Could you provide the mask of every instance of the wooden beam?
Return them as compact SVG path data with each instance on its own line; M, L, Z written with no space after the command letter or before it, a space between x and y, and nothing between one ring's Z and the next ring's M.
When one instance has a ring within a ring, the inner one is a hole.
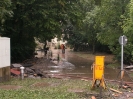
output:
M114 89L113 88L109 88L110 90L118 93L122 94L122 92Z

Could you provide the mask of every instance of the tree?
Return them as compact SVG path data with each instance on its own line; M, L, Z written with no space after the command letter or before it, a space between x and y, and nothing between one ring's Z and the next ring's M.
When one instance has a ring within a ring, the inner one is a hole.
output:
M133 0L131 0L129 4L127 5L127 9L125 15L123 16L124 22L122 23L124 23L122 27L123 29L124 35L126 35L128 39L128 41L125 47L123 48L125 49L124 52L124 62L127 64L133 64L133 49L132 51L133 47L133 38L132 40L133 32L133 27L132 29L133 25L133 9L132 11L133 7Z
M86 16L84 20L84 24L86 25L86 35L88 38L88 42L91 47L92 45L92 51L94 54L96 50L95 49L95 48L98 43L97 39L97 35L100 31L100 26L99 28L100 23L97 19L98 14L99 10L99 8L100 7L96 6L92 9L94 10L90 10L92 11L86 13Z
M2 34L4 27L3 29L3 24L7 18L11 17L13 15L12 10L10 7L11 7L11 1L9 0L1 0L0 3L0 13L1 11L0 16L0 36Z
M28 0L18 0L16 1L12 0L12 10L14 14L12 18L7 19L3 25L4 31L2 34L2 36L6 36L11 38L11 51L12 61L16 62L17 61L23 61L24 59L31 58L33 55L36 45L34 39L34 37L38 38L40 41L44 43L46 40L50 40L52 38L56 35L61 35L62 33L62 28L61 30L62 24L65 24L66 20L69 19L74 22L76 22L76 20L74 21L74 17L71 16L76 16L76 14L71 12L71 14L69 9L71 8L74 2L78 2L75 0L71 1L65 0Z
M51 1L51 5L49 5L50 3L49 1L39 0L29 0L31 1L23 0L19 0L15 1L12 1L12 7L14 15L9 19L5 21L4 26L4 31L2 35L5 36L10 37L11 39L11 44L12 50L11 48L12 61L16 61L20 60L21 61L28 58L32 57L33 54L36 46L34 39L34 37L39 37L42 41L48 39L52 38L55 33L59 28L59 20L55 19L54 17L56 13L52 13L54 12L54 9L50 8L52 4L56 4L56 0L55 2Z
M110 49L113 53L113 55L114 53L119 60L120 56L120 44L118 42L119 36L123 35L124 33L122 28L124 20L123 17L126 13L126 7L129 2L129 0L120 0L122 1L115 0L111 0L109 1L105 0L101 0L100 12L99 13L97 17L100 22L101 31L102 32L98 33L97 38L102 44L108 45Z
M71 23L67 30L69 31L69 36L70 34L71 38L69 41L69 44L70 42L72 46L73 44L74 49L77 49L78 51L79 47L77 46L82 46L82 48L84 48L84 50L88 49L88 50L91 49L93 53L95 53L97 45L101 45L100 44L97 40L97 33L101 32L100 31L100 22L101 21L97 20L97 17L99 13L99 9L100 1L96 6L96 2L93 0L80 0L78 4L76 5L80 6L77 8L81 10L78 10L79 16L80 14L80 19L82 23L80 23L81 25L81 27L77 27L77 26ZM73 31L72 29L69 29L69 27L73 27ZM84 47L83 46L84 44L86 46ZM89 48L88 47L89 44ZM71 35L72 34L74 35Z
M90 11L92 8L93 0L87 1L89 0L80 0L77 2L75 2L71 9L73 9L68 12L70 12L69 16L72 16L72 19L75 19L73 20L71 20L71 18L68 20L68 23L64 30L65 30L66 35L67 34L69 34L70 39L69 37L68 42L72 47L74 47L75 52L76 51L85 49L83 50L85 50L88 45L87 39L85 35L85 32L87 32L83 30L85 29L84 27L84 23L83 21L86 15L86 11ZM72 15L71 14L72 12Z

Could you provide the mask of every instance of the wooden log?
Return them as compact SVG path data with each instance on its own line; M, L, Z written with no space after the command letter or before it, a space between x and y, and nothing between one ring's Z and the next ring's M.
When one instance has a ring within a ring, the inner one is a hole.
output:
M110 90L118 93L122 94L122 92L114 89L113 88L109 88Z
M133 65L131 65L126 67L124 68L126 69L133 69Z

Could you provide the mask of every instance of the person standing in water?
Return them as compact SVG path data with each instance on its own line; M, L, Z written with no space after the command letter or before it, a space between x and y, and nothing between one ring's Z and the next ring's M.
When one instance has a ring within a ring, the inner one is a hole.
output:
M63 44L61 44L62 54L65 54L65 45Z

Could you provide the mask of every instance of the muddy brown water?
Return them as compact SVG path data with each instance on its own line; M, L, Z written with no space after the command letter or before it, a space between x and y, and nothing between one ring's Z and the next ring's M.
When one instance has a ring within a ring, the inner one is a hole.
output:
M51 66L51 73L60 73L70 75L72 75L76 77L76 76L87 77L92 78L93 76L93 70L91 70L91 66L93 62L93 60L89 60L78 56L71 51L70 50L66 50L64 55L63 53L62 55L62 51L59 49L54 49L52 50L53 54L53 57L57 58L58 53L60 57L60 60L63 60L61 59L65 60L70 63L74 65L76 67L72 69L64 68L52 68ZM106 65L105 63L104 75L105 79L114 80L120 80L120 71L119 69L107 68L106 69ZM124 74L124 76L123 80L126 81L131 81L128 75L126 74ZM43 54L42 52L41 55Z
M92 71L91 66L93 62L92 60L88 60L80 57L76 55L72 54L72 52L70 52L65 54L69 54L67 56L67 60L75 65L76 68L72 71L71 72L71 73L75 73L76 76L76 72L78 75L89 77L93 77L93 69ZM116 80L120 80L120 70L119 69L107 68L105 63L104 75L105 79ZM125 74L123 80L127 81L131 81L127 74Z

